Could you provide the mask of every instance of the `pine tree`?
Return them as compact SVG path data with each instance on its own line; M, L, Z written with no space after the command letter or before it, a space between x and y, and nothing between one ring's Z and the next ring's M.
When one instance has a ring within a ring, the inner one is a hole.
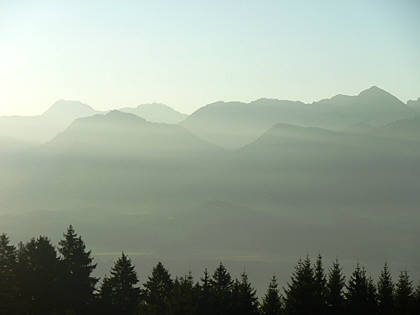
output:
M170 299L172 292L173 282L169 273L160 261L153 269L152 274L144 285L143 296L144 300L143 311L147 314L155 314L164 315L169 314L170 306Z
M211 284L211 280L207 270L205 268L203 276L200 280L202 283L198 285L199 291L199 293L198 314L207 315L209 315L214 314L212 297Z
M420 314L420 283L419 283L416 288L414 295L414 302L413 311L413 315L416 314Z
M322 315L326 313L326 303L327 285L327 281L326 279L322 261L322 256L318 255L314 268L315 293L316 294L315 299L315 304L314 313Z
M233 288L233 304L231 314L244 315L257 315L259 311L258 308L258 299L256 295L256 290L252 288L251 284L249 283L247 274L244 272L241 276L241 281L235 281Z
M333 264L329 271L328 277L326 298L327 306L327 313L331 315L335 315L342 314L344 310L345 303L344 294L343 290L345 286L345 278L342 272L342 269L337 259Z
M193 278L191 272L189 274L183 277L175 279L172 291L170 306L170 315L193 315L198 313L198 297L199 289L194 284Z
M291 281L288 285L288 288L284 290L286 295L285 302L285 310L288 315L300 315L313 314L313 310L318 306L317 301L317 295L315 291L316 286L314 276L314 274L309 257L304 260L299 260L295 268Z
M91 256L91 251L86 251L86 247L81 237L76 234L71 224L64 235L64 239L59 242L58 250L61 255L64 268L64 281L63 285L65 290L64 294L70 310L76 314L89 314L89 306L93 300L93 291L98 280L91 276L92 271L96 268L96 264L93 264L93 259Z
M414 297L413 296L413 286L407 271L402 271L399 276L398 281L396 285L395 296L395 305L397 314L402 315L406 315L410 314L411 310L412 310Z
M214 311L214 315L224 315L230 314L230 310L232 306L232 295L233 281L230 274L221 262L218 267L215 271L210 282L211 284L211 289Z
M137 275L135 269L130 260L123 252L121 257L117 260L111 270L111 274L109 278L105 278L102 284L100 291L101 301L102 305L111 303L114 314L122 314L127 315L136 313L139 301L139 297L140 289L136 285L138 281Z
M364 268L361 268L358 263L346 287L347 291L345 295L347 302L347 310L349 314L369 314L369 288L368 279L366 276L366 272Z
M367 280L367 306L368 314L372 315L376 314L378 308L377 293L376 287L374 281L370 276Z
M392 281L392 277L389 271L387 263L385 263L384 267L379 277L378 286L377 284L378 292L378 313L381 315L389 315L394 314L394 286Z
M15 246L11 245L9 239L6 234L1 234L0 237L0 314L15 314L17 310L17 302L16 297L18 292L17 290L15 274L16 262L16 250Z
M60 283L62 272L62 268L55 249L48 238L41 236L36 239L31 239L28 243L24 244L20 243L18 250L16 268L17 283L19 288L19 304L21 311L25 313L30 310L32 314L51 314L55 312L62 313L61 304L61 287Z
M279 293L277 280L275 276L273 276L262 302L261 311L262 315L280 315L282 311L282 306L281 297Z

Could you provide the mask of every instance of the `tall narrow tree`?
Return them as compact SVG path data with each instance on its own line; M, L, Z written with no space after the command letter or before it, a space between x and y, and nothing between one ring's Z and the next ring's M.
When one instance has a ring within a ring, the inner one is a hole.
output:
M378 313L382 315L389 315L394 314L394 287L387 263L386 262L380 275L377 287L378 289Z
M173 282L169 273L160 261L153 269L152 274L144 285L143 296L145 304L143 305L143 309L144 313L149 314L159 314L164 315L169 314L170 307L170 299L172 292Z
M327 282L324 269L322 260L322 256L319 254L315 263L314 270L315 297L315 304L314 313L322 315L326 313L326 302L327 286Z
M233 303L231 313L233 315L237 314L238 315L258 315L259 310L258 307L258 299L256 295L256 291L251 285L249 281L246 273L245 272L241 274L241 281L235 281L233 288L233 295L232 293Z
M62 305L60 279L61 281L62 270L60 261L57 256L56 250L47 237L39 236L41 237L31 239L28 243L19 245L17 256L16 273L17 283L20 289L18 302L21 310L30 310L31 314L50 314L63 312Z
M17 302L16 298L18 293L17 289L15 273L16 263L16 250L15 246L11 245L9 239L6 234L1 234L0 237L0 314L15 314L17 310Z
M103 299L110 299L112 308L114 314L121 314L128 315L135 314L137 311L139 300L140 289L136 285L138 281L137 275L135 269L130 260L123 252L121 257L117 260L111 270L110 278L105 278L102 284L100 293L104 304L109 303L110 302Z
M402 271L399 276L398 282L396 283L395 298L395 305L397 314L402 315L407 315L411 312L413 305L414 296L413 295L413 285L410 279L409 275L407 271Z
M76 234L71 224L64 235L64 239L59 242L58 250L62 257L61 258L64 268L64 280L63 284L65 300L68 302L67 306L74 314L89 314L90 312L89 307L93 300L93 293L98 280L91 276L92 271L96 268L96 264L93 264L93 259L91 256L91 251L87 251L84 243L81 237Z
M346 287L347 291L345 294L347 302L347 312L350 314L369 314L369 297L368 280L365 269L361 268L358 263Z
M329 271L328 277L326 298L327 306L327 313L331 315L335 315L342 314L344 310L345 303L344 294L343 290L345 286L345 277L343 274L342 269L337 259L333 264Z
M299 260L295 268L295 270L292 276L291 282L285 290L286 297L285 298L285 310L288 315L306 315L313 314L313 310L318 306L317 302L317 294L315 291L316 286L312 266L309 257L304 260Z
M229 314L232 306L232 295L233 281L230 274L221 262L218 267L215 271L212 277L211 282L211 289L213 301L214 313L216 315L225 315Z
M280 315L282 311L282 305L280 293L279 293L277 280L275 276L273 276L271 280L266 293L263 299L261 307L261 311L262 315Z

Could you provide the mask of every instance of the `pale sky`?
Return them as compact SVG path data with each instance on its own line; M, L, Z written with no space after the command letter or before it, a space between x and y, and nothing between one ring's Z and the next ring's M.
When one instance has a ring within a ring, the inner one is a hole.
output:
M100 110L151 102L161 102L188 114L201 106L219 100L249 101L262 97L298 100L309 102L339 94L355 94L375 84L387 90L404 101L420 97L420 0L287 1L273 0L177 1L85 1L22 1L0 0L0 115L41 113L58 99L80 100Z

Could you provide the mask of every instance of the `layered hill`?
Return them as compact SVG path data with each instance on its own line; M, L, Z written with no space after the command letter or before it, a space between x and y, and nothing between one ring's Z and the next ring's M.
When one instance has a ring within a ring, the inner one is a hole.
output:
M119 109L122 113L123 112L134 114L143 118L148 121L153 122L161 123L176 124L184 120L187 116L187 115L179 112L164 104L156 103L151 103L149 104L143 104L136 107L132 108L127 107Z
M74 121L65 131L61 133L46 145L44 149L56 153L58 152L71 154L95 156L99 158L106 156L124 157L145 156L153 156L157 158L170 158L171 155L183 155L203 153L219 150L213 145L209 144L193 135L182 127L177 125L154 123L149 122L142 118L135 115L115 110L105 114L100 114L85 118L81 118Z
M8 116L0 117L0 136L11 138L23 141L38 143L46 142L50 140L70 125L74 119L90 116L96 114L97 112L89 106L78 101L59 100L53 104L50 108L41 115L33 116Z
M260 99L250 103L232 102L225 103L221 102L214 103L201 108L191 115L181 124L204 139L226 147L237 148L256 140L261 134L277 123L283 123L295 125L318 127L336 130L345 130L357 125L377 126L413 116L414 110L389 93L377 87L372 87L355 96L338 95L332 98L309 104L304 103L272 99Z

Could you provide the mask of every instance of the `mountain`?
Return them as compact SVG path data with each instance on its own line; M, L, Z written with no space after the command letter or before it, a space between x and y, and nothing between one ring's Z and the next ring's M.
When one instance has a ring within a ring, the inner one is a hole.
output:
M84 155L102 157L114 157L153 156L157 158L164 157L168 158L169 155L187 155L193 153L200 153L209 152L218 149L213 145L209 144L193 135L182 127L177 125L157 123L151 123L136 115L114 110L104 114L100 114L75 120L65 131L61 133L45 146L46 150L51 150L55 152L68 152L72 154Z
M410 117L415 113L412 109L387 92L377 87L372 87L355 96L339 95L310 104L274 99L260 99L250 103L232 102L216 102L199 109L180 124L186 128L206 140L228 148L238 148L255 140L265 131L277 123L282 123L305 126L310 126L336 130L347 130L353 126L362 125L377 126L401 119Z
M184 120L187 116L187 115L179 112L166 105L158 103L152 103L150 104L142 104L137 107L133 108L121 108L120 111L137 115L151 122L165 123L172 124L176 124Z
M62 131L69 126L72 121L77 118L84 117L96 114L97 112L87 105L77 101L73 101L59 100L52 105L48 110L41 115L35 116L8 116L0 117L0 136L17 139L18 140L36 143L40 143L45 142L53 138L57 133Z
M416 100L410 100L407 102L407 106L409 106L409 107L414 109L415 110L420 112L420 97Z
M407 140L420 141L420 115L414 116L416 117L396 121L376 129L371 132L381 136L403 140Z

